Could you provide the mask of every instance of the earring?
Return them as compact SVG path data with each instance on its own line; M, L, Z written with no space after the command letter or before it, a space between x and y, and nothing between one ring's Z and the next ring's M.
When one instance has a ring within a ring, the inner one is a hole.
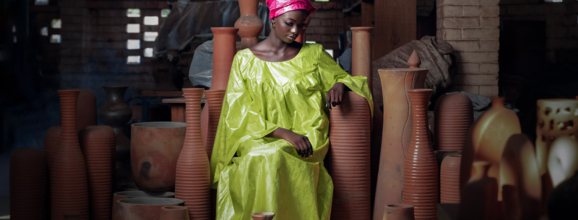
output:
M270 24L271 28L274 28L274 23L272 23Z

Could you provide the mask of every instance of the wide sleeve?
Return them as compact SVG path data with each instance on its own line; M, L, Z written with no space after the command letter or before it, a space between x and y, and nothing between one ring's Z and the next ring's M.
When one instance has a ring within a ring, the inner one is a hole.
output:
M373 117L373 101L368 82L367 77L363 76L352 76L343 70L323 48L320 44L318 52L319 55L317 64L322 83L322 89L325 97L327 91L331 89L335 83L339 82L342 83L350 89L350 90L363 97L367 100L370 108L371 114Z
M243 75L241 66L247 68L247 65L242 65L244 59L238 53L234 59L232 65L225 97L224 97L222 109L215 139L213 149L211 160L211 182L212 188L216 188L220 175L221 170L225 167L230 164L240 144L246 140L262 138L274 131L279 126L265 119L264 114L259 106L260 100L255 100L247 88L247 83Z

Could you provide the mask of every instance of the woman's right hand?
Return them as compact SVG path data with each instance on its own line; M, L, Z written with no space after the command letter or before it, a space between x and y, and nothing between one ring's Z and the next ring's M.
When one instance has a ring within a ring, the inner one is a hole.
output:
M291 143L296 149L299 155L303 157L304 158L308 158L313 155L313 151L312 146L310 142L307 137L293 132L289 130L281 128L277 128L277 129L267 136L275 138L283 139Z

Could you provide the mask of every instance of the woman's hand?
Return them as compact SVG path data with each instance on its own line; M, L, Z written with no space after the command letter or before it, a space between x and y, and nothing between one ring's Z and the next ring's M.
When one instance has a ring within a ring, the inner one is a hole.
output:
M340 104L341 104L342 99L344 91L345 85L342 83L335 83L331 89L327 92L326 100L326 107L330 109L331 111L332 107L334 107Z
M268 137L278 138L279 139L283 139L291 143L296 149L299 155L303 157L304 158L308 158L313 155L313 151L312 146L310 142L306 136L300 135L289 130L281 128L277 128L277 129L268 135Z

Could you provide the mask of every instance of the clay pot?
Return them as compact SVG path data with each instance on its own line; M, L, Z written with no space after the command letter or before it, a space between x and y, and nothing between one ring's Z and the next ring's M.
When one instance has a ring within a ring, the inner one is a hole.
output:
M253 219L254 220L272 220L274 218L275 214L271 212L259 212L257 213L252 213L251 216Z
M578 219L578 212L576 212L576 204L578 204L578 172L575 172L572 177L571 177L560 184L552 191L548 199L548 216L549 220L559 220L574 219Z
M127 158L130 150L130 141L125 135L123 131L123 127L129 122L132 116L132 111L129 106L125 103L124 99L124 95L126 90L129 86L103 86L103 88L107 94L107 99L105 104L100 108L98 112L98 116L104 124L110 126L114 130L116 137L117 160L121 160Z
M112 171L115 169L114 164L115 152L114 137L114 131L108 126L90 126L80 131L79 135L82 152L85 158L88 177L91 219L98 220L96 219L111 220L111 200L113 185L113 178Z
M578 169L578 143L576 140L569 137L564 136L558 138L552 143L549 154L548 164L548 168L549 174L551 178L553 187L557 187L560 183L571 177Z
M210 105L208 128L208 134L206 142L205 147L209 160L211 159L214 141L216 135L220 117L221 113L222 105L224 97L226 93L226 90L206 90L205 93L207 100L208 107Z
M56 153L59 147L60 141L61 131L61 127L59 126L53 126L48 129L45 135L44 143L45 145L45 150L46 158L48 165L49 169L52 169L54 164L54 159L56 155Z
M445 157L452 155L461 155L461 152L459 151L448 151L438 150L433 152L436 158L438 163L438 167L442 168L441 167L441 165Z
M458 215L460 220L489 220L502 219L497 216L498 210L501 209L497 200L498 187L498 183L496 179L488 176L488 172L492 164L484 161L477 161L472 164L474 169L472 176L462 189L461 194L461 202Z
M137 186L142 190L155 192L172 191L175 185L175 177L177 161L184 143L186 123L178 122L143 122L141 123L135 123L131 125L132 140L131 141L131 165L133 178Z
M427 69L378 69L382 85L384 111L383 112L383 130L378 177L377 181L373 217L374 220L383 220L384 208L386 204L400 204L402 200L403 176L406 156L411 138L412 124L412 119L410 106L407 91L411 89L423 88L427 73Z
M259 35L263 29L263 23L261 19L257 15L258 3L260 2L257 0L239 0L240 16L235 23L234 27L238 29L238 33L241 38L241 50L252 46L258 43L258 39Z
M164 206L166 207L162 207L161 211L160 220L190 220L189 215L188 208L183 206Z
M77 103L78 96L80 92L77 90L58 90L61 102L61 132L60 143L56 153L50 175L51 184L51 210L52 220L62 220L64 213L79 213L80 219L89 220L89 209L87 175L84 157L80 148L78 138L76 121Z
M540 215L541 191L542 193L541 180L538 170L538 165L534 151L534 147L526 135L522 134L517 134L510 137L504 149L500 165L499 166L500 175L498 193L499 200L501 195L506 219L516 220L521 219L527 220L538 219Z
M169 198L160 198L142 197L134 198L122 199L118 201L117 200L118 206L117 220L159 220L161 212L162 207L169 206L183 206L183 201L179 199Z
M370 123L371 122L369 105L366 99L358 95L354 92L346 92L343 96L342 103L332 109L330 116L330 135L331 150L329 153L331 164L331 175L334 185L333 203L331 213L332 219L370 219L371 215L370 200L370 160L369 162L371 138Z
M372 38L371 38L373 27L351 27L352 35L352 48L351 75L356 76L363 76L367 77L369 87L371 92L372 84L372 61L371 57L372 55L371 44Z
M172 192L155 192L135 191L122 191L124 192L120 192L114 193L112 201L112 218L113 220L117 220L118 218L118 201L122 199L133 198L147 197L156 198L174 198L174 193Z
M204 90L196 88L187 88L182 90L185 96L186 108L186 132L185 139L182 150L177 162L175 193L175 197L184 201L189 210L189 215L191 219L200 220L209 219L211 215L210 198L210 164L201 138L200 119L200 112L201 100Z
M459 179L460 171L461 155L452 155L445 158L442 163L440 173L440 199L441 203L460 203L460 194Z
M93 91L89 89L78 89L80 92L78 99L77 108L77 132L91 125L96 125L96 99L95 95Z
M473 161L486 161L492 164L488 173L489 176L500 182L499 170L499 166L503 150L506 145L507 140L514 134L519 134L521 131L519 120L515 112L504 107L504 98L494 98L492 101L492 107L477 119L469 131L462 152L462 159L460 171L460 186L463 187L471 176Z
M211 89L216 90L226 90L232 63L234 56L236 52L236 35L239 29L235 28L227 27L212 27L211 30L214 36L213 41L213 74L212 78Z
M414 207L410 205L404 204L390 204L385 206L384 216L383 220L414 220Z
M307 27L304 27L295 40L295 41L300 43L304 43L306 42L305 38Z
M10 219L35 220L47 219L47 187L48 177L47 173L48 169L44 152L40 149L34 148L17 148L12 153L10 159L10 175L9 179L10 185Z
M436 211L439 198L439 172L434 154L428 126L428 119L427 112L430 97L434 91L430 89L417 89L413 90L408 90L412 111L412 137L409 150L406 157L404 174L403 197L403 203L414 206L415 219L437 219Z
M471 100L466 95L460 94L447 94L440 97L436 103L435 110L434 129L435 139L437 143L437 149L441 150L456 151L461 151L463 147L468 131L473 123L473 106Z

